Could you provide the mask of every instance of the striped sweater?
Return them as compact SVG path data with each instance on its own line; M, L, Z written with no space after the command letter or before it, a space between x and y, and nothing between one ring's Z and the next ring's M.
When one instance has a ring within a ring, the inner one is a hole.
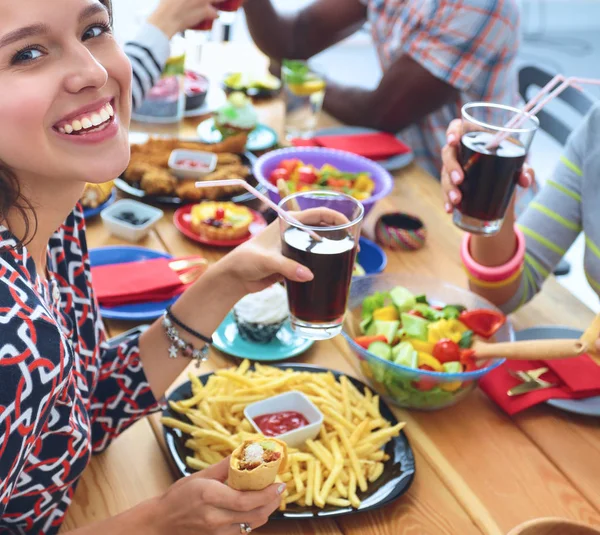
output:
M549 180L519 219L517 224L526 237L526 250L524 272L518 292L502 307L505 312L512 312L530 300L540 289L543 283L580 233L584 232L586 245L584 263L587 280L598 295L600 295L600 143L600 104L597 104L570 137L552 180Z
M124 49L132 65L132 94L134 110L140 107L146 94L159 79L170 53L170 43L166 35L156 27L148 23L144 23L133 40L126 42Z

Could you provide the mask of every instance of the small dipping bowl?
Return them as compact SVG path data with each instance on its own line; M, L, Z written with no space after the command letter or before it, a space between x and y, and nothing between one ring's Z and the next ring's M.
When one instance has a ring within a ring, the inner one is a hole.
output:
M393 250L417 250L423 247L425 243L427 235L427 230L422 220L416 216L400 212L395 212L382 215L376 223L375 230L376 240L381 244Z
M201 178L215 170L217 163L217 155L214 153L191 150L176 149L172 151L168 163L170 169L177 177L185 179L196 179Z
M254 420L254 418L267 414L289 411L294 411L302 414L309 421L308 425L295 429L274 437L285 442L290 447L297 448L303 445L307 440L316 438L320 431L323 421L323 415L319 410L303 393L296 391L291 391L250 404L246 407L244 411L245 416L257 432L262 435L263 433Z
M134 200L127 199L123 199L118 201L106 208L101 213L101 217L103 222L111 233L116 236L132 242L138 242L147 235L156 222L162 218L164 214L162 210Z

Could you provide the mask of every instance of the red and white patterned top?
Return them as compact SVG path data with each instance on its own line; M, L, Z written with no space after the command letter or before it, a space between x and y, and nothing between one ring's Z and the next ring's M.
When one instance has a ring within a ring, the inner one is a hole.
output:
M460 91L457 101L440 108L398 134L411 146L419 163L435 176L439 176L441 165L441 149L446 141L446 129L451 120L460 117L461 107L468 102L481 101L513 105L519 102L514 62L519 46L519 10L515 0L363 0L368 8L368 19L371 24L372 35L383 71L402 55L406 54L435 76Z
M50 240L48 250L48 269L53 283L49 284L36 275L34 262L25 249L15 249L15 239L7 229L0 225L0 533L54 534L58 531L70 502L77 482L92 454L104 450L113 439L137 420L160 407L151 391L140 362L137 337L111 350L103 344L105 335L92 289L83 215L79 205Z

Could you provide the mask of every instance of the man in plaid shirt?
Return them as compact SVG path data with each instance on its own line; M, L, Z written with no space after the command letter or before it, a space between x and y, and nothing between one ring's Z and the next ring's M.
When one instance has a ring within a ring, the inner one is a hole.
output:
M412 147L419 163L437 177L441 167L440 153L446 139L445 134L449 122L460 115L460 107L468 101L485 101L515 105L518 101L516 78L513 67L519 44L519 12L515 0L315 0L308 6L291 15L278 13L269 0L247 0L245 10L250 32L258 47L275 61L284 59L307 59L347 37L368 21L384 75L374 90L350 87L328 82L324 105L325 110L342 122L397 133Z

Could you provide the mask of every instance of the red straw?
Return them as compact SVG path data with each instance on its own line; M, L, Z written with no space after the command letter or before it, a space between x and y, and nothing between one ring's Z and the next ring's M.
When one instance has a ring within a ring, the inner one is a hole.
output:
M281 216L285 220L292 225L301 227L308 232L311 237L316 241L321 242L322 238L312 230L306 228L306 226L288 213L270 199L257 190L242 179L225 179L227 180L205 181L199 181L194 184L197 188L213 187L236 186L241 186L254 195L259 199L269 206Z

